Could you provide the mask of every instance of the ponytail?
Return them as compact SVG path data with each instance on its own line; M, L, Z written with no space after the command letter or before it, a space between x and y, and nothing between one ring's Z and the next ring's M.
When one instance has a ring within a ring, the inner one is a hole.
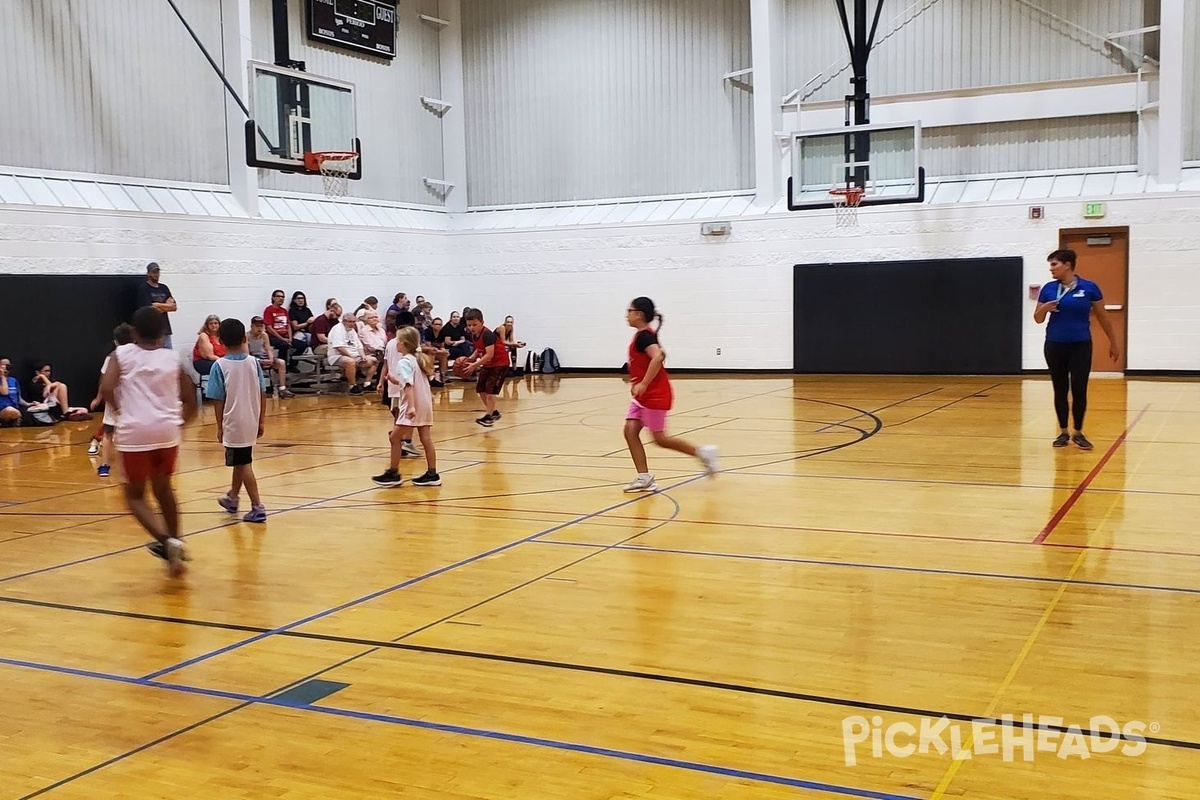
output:
M420 350L415 355L420 369L426 377L431 377L435 371L433 359L429 354Z
M414 327L405 326L398 329L396 336L397 340L405 346L405 350L415 356L421 371L428 377L432 376L434 372L434 364L430 355L421 350L419 333Z

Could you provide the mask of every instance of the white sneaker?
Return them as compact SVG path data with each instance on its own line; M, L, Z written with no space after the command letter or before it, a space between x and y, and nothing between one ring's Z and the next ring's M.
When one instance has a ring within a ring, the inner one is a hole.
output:
M88 446L87 453L90 456L95 456L99 454L100 450L100 440L92 439Z
M717 447L713 445L702 445L697 448L697 455L704 467L706 472L710 477L721 470L717 459L718 453Z
M658 488L653 475L638 475L634 480L624 487L624 492L630 493L635 492L656 492Z
M166 541L165 545L170 577L179 577L183 575L186 570L184 562L189 560L184 544L180 539L171 538Z

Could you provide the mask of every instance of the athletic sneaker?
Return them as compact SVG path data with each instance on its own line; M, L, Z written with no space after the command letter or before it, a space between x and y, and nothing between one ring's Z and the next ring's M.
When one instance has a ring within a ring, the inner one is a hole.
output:
M364 390L362 386L356 384L349 389L349 394L353 396L358 396L364 394Z
M631 482L624 487L624 491L628 493L637 492L656 492L658 488L653 475L647 474L645 475L639 475Z
M717 458L718 454L716 446L712 445L702 445L697 448L697 456L703 464L706 472L709 476L715 475L720 469Z
M96 439L92 439L88 445L87 454L90 456L94 456L99 455L100 451L100 441Z
M267 514L264 506L258 505L254 505L248 513L243 517L243 521L249 523L261 523L265 522L267 518Z
M159 541L155 541L147 545L146 544L146 549L153 555L165 561L167 558L166 549L164 543Z
M238 499L230 497L227 493L218 498L217 502L221 507L223 509L229 513L236 514L238 510Z
M441 485L440 475L435 470L428 470L423 474L411 480L412 485L417 486L421 486L436 487Z
M1076 432L1070 439L1079 447L1084 450L1092 450L1094 445L1080 432Z
M106 478L110 476L110 466L107 464L100 464L97 470L98 477L102 478Z
M502 416L500 412L498 410L491 412L490 416L491 416L493 420L499 420Z
M1066 447L1070 442L1070 436L1066 433L1061 433L1052 443L1052 447L1059 448Z
M492 427L495 421L491 415L485 414L485 415L477 419L476 422L478 424L485 427Z
M420 456L420 453L411 442L403 441L401 448L401 453L402 457L416 457Z
M382 474L372 477L372 481L377 485L383 487L397 487L401 485L404 480L398 471L390 468Z
M168 563L170 577L178 577L182 576L186 569L184 562L189 559L183 542L175 538L170 538L165 543L166 559Z
M157 540L145 546L149 553L165 561L168 560L166 546L163 542ZM191 560L190 552L185 549L183 555L183 560L187 561Z
M290 390L286 388L280 388L277 393L280 399L290 399L295 397L294 393Z

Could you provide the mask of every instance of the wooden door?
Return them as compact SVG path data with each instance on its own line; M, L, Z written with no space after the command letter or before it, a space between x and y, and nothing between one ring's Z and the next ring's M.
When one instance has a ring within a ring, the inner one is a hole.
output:
M1098 229L1066 230L1060 232L1060 247L1075 250L1077 257L1077 274L1098 284L1103 295L1103 303L1111 321L1120 351L1120 359L1115 362L1109 357L1107 338L1094 315L1091 322L1093 343L1092 372L1125 372L1127 360L1127 325L1128 313L1127 298L1129 241L1127 229Z

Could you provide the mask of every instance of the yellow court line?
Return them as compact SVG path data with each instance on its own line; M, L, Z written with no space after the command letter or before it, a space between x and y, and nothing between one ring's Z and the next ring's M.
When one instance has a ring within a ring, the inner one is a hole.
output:
M1083 549L1077 557L1068 574L1060 585L1054 596L1034 627L1000 685L991 702L985 710L983 717L993 717L999 704L1031 650L1035 642L1062 598L1089 551ZM954 759L932 795L930 800L940 800L965 760ZM970 752L973 746L973 728L964 745L962 752Z
M1070 570L1031 632L999 687L992 701L985 710L983 717L994 717L1000 702L1032 648L1035 642L1062 598L1074 577L1091 551L1083 548L1073 563ZM929 800L941 800L947 789L964 762L956 759L951 764ZM1089 545L1093 537L1107 525L1117 507L1120 495L1116 495L1104 516L1093 531L1089 531L1084 546ZM964 745L963 752L970 752L973 745L973 728ZM1145 452L1132 471L1128 471L1126 475L1133 474L1145 459ZM1151 436L1150 444L1157 442L1157 433Z

